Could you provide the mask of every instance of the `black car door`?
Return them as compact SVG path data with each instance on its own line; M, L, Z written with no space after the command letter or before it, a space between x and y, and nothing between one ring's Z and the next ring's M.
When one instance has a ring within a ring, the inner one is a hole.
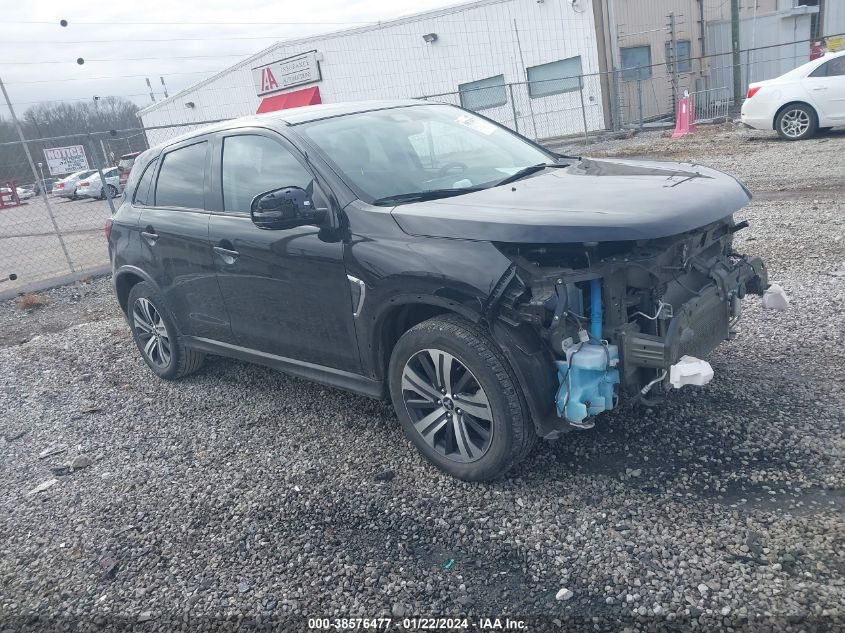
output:
M215 140L213 175L215 199L210 221L209 232L219 284L237 344L242 347L294 360L352 372L361 370L355 331L350 283L344 267L342 242L325 239L318 226L303 226L282 230L259 229L250 218L251 201L260 194L287 186L312 189L315 207L327 208L328 204L302 154L278 134L269 130L241 128L219 134Z
M199 137L169 148L158 159L156 178L140 208L139 228L141 232L142 266L153 278L160 290L180 332L184 335L231 341L232 336L216 277L208 235L209 212L204 208L207 195L210 153L208 137Z

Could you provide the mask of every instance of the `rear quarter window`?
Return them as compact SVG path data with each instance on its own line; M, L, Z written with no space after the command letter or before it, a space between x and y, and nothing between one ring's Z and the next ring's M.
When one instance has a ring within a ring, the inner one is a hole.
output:
M151 186L157 164L159 163L157 157L147 165L138 181L137 187L135 187L132 200L134 204L145 206L150 206L153 200ZM130 176L130 181L126 188L132 191L132 184L131 180L132 176Z

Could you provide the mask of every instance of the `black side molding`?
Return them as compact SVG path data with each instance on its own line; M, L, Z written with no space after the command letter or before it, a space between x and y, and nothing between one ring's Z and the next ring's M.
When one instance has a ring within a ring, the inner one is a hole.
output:
M209 353L238 359L267 366L289 374L304 378L311 381L345 390L363 396L383 400L387 397L385 383L354 373L296 360L283 357L252 349L200 337L187 336L182 339L186 347Z

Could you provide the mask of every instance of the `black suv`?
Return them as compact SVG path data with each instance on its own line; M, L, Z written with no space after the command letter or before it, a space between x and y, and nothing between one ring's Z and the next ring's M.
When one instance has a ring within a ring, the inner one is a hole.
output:
M145 362L161 379L177 379L199 369L206 353L241 358L375 398L391 398L404 431L426 457L444 471L470 481L500 475L526 455L538 437L554 438L571 429L592 427L592 417L615 406L620 395L654 401L672 386L707 383L713 372L702 358L727 337L745 293L761 293L769 286L762 261L733 252L732 235L745 226L731 215L749 201L750 193L733 178L699 165L625 160L598 160L558 155L481 116L452 106L415 102L372 102L307 107L213 125L151 149L137 158L121 205L107 228L115 291Z

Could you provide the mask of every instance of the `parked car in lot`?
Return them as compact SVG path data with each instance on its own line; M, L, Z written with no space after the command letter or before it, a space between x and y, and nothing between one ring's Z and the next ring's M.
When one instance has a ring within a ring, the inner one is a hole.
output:
M13 191L12 187L5 185L0 187L0 197L2 197L4 203L16 203L16 199L19 201L26 200L33 197L36 194L30 189L25 187L15 186Z
M133 152L121 156L118 163L119 185L119 189L122 193L124 189L135 160L142 152Z
M196 371L209 353L265 364L308 379L378 398L390 398L407 436L427 459L457 478L482 481L503 473L526 455L538 437L554 438L569 430L590 428L594 416L615 407L619 397L655 399L670 387L707 383L713 372L702 358L729 336L743 297L769 287L763 261L733 251L733 234L746 226L732 217L751 197L736 179L700 165L633 160L591 159L558 155L485 118L453 106L410 101L320 105L230 121L201 129L144 152L137 160L122 203L106 227L116 295L144 361L157 376L171 381Z
M108 169L103 170L103 176L107 182L104 187L99 175L96 171L83 179L79 182L76 193L80 197L103 199L107 197L116 198L119 194L119 176L117 167L113 167Z
M31 186L31 187L36 195L41 195L42 185L46 192L47 193L51 193L53 189L54 184L60 180L57 178L50 177L35 181Z
M96 170L88 170L78 171L54 183L52 187L52 193L57 196L75 200L79 197L77 190L79 183L93 174L97 173Z
M782 139L799 140L811 137L820 129L845 125L845 51L825 55L807 63L775 79L751 83L741 110L741 122L748 127L764 130L774 129Z
M30 199L36 195L35 188L31 185L24 185L16 188L20 200Z

